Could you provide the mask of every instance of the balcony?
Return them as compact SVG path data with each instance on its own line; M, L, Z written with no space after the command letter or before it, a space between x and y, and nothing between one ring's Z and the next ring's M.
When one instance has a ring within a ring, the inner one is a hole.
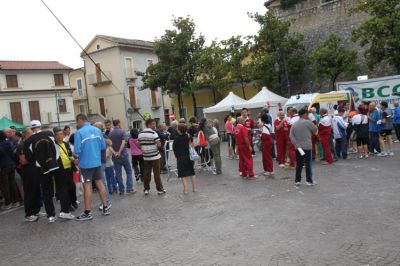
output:
M88 84L91 85L96 86L100 86L111 83L112 81L112 75L110 71L104 71L100 73L92 74L88 74ZM103 75L103 72L105 73Z

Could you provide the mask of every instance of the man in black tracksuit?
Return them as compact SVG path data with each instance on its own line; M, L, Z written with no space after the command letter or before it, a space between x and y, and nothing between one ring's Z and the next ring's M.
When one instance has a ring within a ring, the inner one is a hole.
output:
M53 177L54 171L59 169L58 161L59 153L55 146L54 137L53 133L49 131L41 131L41 125L40 121L34 120L30 123L33 134L26 140L24 146L24 151L27 161L35 165L32 169L31 175L37 180L39 180L42 193L42 198L48 218L48 222L52 223L56 221L54 204L53 203L54 190Z

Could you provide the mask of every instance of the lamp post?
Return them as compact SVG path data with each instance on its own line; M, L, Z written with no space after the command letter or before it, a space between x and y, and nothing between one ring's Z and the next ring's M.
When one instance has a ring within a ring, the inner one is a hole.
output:
M58 127L60 127L60 118L59 105L60 93L56 88L55 91L55 95L56 105L56 109L57 113L56 111L57 123Z

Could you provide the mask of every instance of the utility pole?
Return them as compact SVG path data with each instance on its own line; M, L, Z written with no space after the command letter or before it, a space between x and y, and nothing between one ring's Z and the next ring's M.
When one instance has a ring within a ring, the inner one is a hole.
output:
M56 112L57 120L58 127L60 127L60 119L59 104L59 100L60 96L58 91L59 90L55 89L55 94L56 106L57 114Z

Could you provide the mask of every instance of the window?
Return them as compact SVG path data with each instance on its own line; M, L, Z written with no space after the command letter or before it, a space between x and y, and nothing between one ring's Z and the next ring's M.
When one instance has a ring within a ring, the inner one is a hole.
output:
M148 67L153 64L153 60L151 59L147 59L147 65Z
M30 120L41 120L40 111L39 101L30 101L28 102L29 106Z
M98 50L100 49L100 45L98 43L96 46L97 51Z
M10 107L11 119L16 122L21 123L23 123L22 113L21 104L20 102L10 102Z
M58 99L58 108L60 113L65 113L67 112L66 101L65 99Z
M83 95L82 86L82 81L81 79L77 79L77 85L78 95L81 96Z
M132 123L132 127L136 129L142 129L142 121L138 120L136 121L135 121Z
M130 103L133 108L137 107L136 106L136 94L135 87L129 87L129 91Z
M151 96L152 106L155 107L159 106L158 97L158 90L156 87L155 89L151 89Z
M79 105L79 113L84 114L86 114L86 109L85 105Z
M6 75L6 78L7 88L18 88L18 84L17 75Z
M55 86L64 86L64 75L62 74L54 74L54 82Z
M125 58L125 64L126 78L128 79L132 79L134 77L133 72L133 67L132 58Z

